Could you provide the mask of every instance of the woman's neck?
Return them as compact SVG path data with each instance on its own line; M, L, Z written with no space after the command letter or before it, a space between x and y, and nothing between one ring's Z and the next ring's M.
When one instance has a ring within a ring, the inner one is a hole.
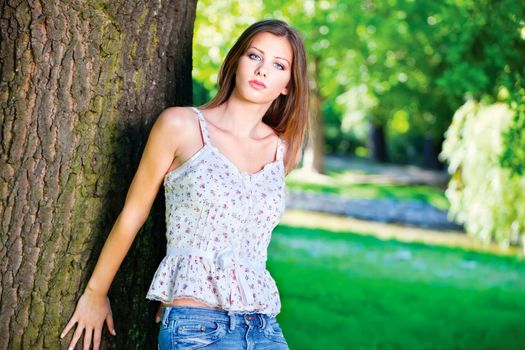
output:
M264 105L252 103L238 99L233 94L226 102L213 109L213 122L219 127L240 138L257 138L261 137L259 127L262 122L262 118L271 104Z

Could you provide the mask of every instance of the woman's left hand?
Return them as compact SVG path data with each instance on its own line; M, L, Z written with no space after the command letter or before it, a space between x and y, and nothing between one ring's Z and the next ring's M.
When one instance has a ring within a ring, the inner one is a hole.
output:
M160 323L162 316L163 311L162 310L162 306L160 303L158 309L156 313L155 320L156 323Z

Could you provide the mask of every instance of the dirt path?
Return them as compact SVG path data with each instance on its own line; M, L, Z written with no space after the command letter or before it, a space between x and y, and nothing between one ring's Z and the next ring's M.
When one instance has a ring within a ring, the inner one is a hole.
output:
M435 187L446 188L448 182L450 177L446 170L441 171L424 169L413 165L407 165L385 164L362 158L334 156L327 155L325 159L326 165L330 167L347 169L355 173L355 179L360 182L367 183L411 184L437 186Z
M316 212L296 210L286 210L281 220L281 224L299 227L316 228L328 230L342 233L349 232L366 235L372 235L381 239L394 239L407 242L418 242L428 244L453 247L460 247L465 249L502 255L514 255L521 254L520 250L515 248L504 248L494 244L485 244L467 235L463 231L449 230L436 230L413 227L409 227L401 225L366 221L340 216Z

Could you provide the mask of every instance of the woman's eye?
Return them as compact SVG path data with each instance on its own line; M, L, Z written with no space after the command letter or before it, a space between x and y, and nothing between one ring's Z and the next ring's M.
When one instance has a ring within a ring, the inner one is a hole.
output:
M283 65L279 63L275 63L274 66L275 67L280 70L284 70L285 69L284 65Z
M249 55L248 53L248 57L251 59L256 60L260 60L260 56L254 53L250 53Z

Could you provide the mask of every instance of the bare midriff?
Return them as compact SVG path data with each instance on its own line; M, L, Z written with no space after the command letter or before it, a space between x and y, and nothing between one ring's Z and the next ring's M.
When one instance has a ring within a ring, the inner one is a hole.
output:
M204 303L195 300L190 298L177 298L173 300L171 304L168 304L163 302L161 306L190 306L203 307L217 309L222 310L222 309L218 307L214 307Z

